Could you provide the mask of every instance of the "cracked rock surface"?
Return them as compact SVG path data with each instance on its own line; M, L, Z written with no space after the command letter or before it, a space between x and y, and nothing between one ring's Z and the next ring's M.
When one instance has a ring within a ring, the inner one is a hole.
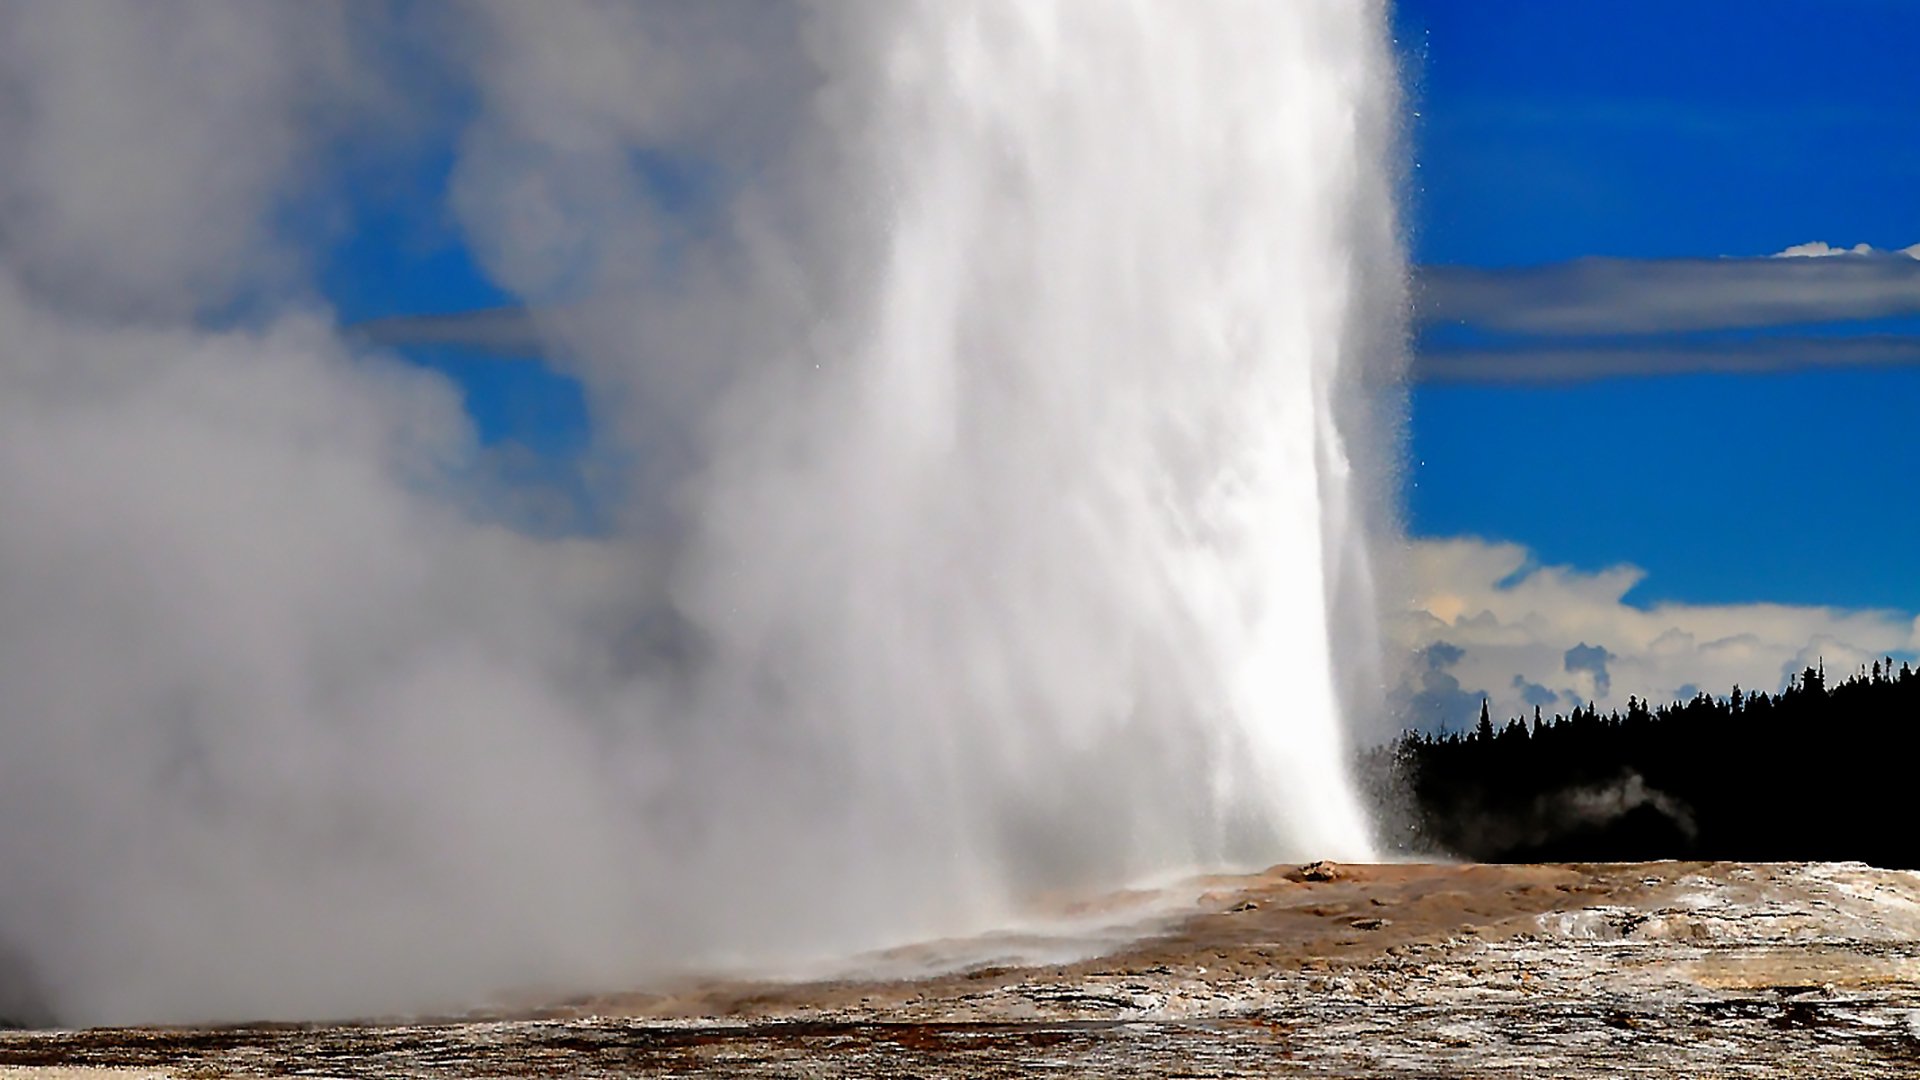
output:
M1164 894L1121 897L1081 916L1073 933L1007 935L891 952L834 979L781 983L717 981L582 999L538 1010L433 1022L22 1032L0 1035L0 1077L449 1076L1015 1077L1041 1073L1125 1077L1277 1075L1538 1076L1920 1076L1920 875L1849 864L1683 863L1499 866L1317 864L1244 877L1202 879Z

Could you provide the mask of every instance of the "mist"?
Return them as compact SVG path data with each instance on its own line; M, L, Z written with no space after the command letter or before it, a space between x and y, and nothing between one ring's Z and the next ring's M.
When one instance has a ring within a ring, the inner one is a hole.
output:
M1404 279L1392 203L1395 88L1379 4L1218 2L1203 5L479 2L456 5L16 0L0 12L0 480L0 943L62 1023L311 1018L453 1008L509 990L587 991L695 970L757 970L1017 921L1042 892L1098 889L1190 869L1369 854L1368 823L1345 771L1348 719L1379 711L1378 615L1404 352ZM593 423L595 527L541 528L445 377L348 331L326 295L318 251L355 226L337 188L396 165L440 138L452 157L441 209L489 278L532 313L543 352L584 386Z

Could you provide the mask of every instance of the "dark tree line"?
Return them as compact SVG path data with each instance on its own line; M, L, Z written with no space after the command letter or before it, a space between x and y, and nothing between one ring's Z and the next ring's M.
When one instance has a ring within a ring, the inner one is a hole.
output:
M1392 847L1406 852L1440 851L1479 861L1581 861L1686 858L1746 860L1858 860L1892 868L1920 868L1920 779L1913 751L1920 728L1920 673L1888 659L1829 687L1823 668L1808 668L1780 694L1733 692L1722 699L1705 695L1656 707L1632 698L1625 712L1598 713L1591 705L1563 716L1515 718L1497 726L1484 705L1475 731L1441 736L1412 732L1366 756L1361 770L1383 805Z

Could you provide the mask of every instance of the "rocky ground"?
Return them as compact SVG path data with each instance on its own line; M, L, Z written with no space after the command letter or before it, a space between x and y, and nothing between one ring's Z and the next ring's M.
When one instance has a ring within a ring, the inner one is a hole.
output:
M801 983L712 983L583 1000L520 1015L428 1023L24 1032L0 1036L0 1076L450 1076L1009 1077L1038 1073L1122 1077L1278 1075L1539 1076L1920 1076L1920 875L1842 864L1653 863L1616 865L1283 867L1255 877L1203 879L1171 894L1177 909L1123 897L1099 913L1145 937L1018 938L935 945L874 958L870 976ZM1031 958L1075 946L1096 957L1044 964Z

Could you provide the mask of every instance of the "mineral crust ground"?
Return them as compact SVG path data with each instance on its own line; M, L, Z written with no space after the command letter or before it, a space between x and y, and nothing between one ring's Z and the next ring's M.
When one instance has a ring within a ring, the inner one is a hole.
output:
M444 1076L449 1077L997 1077L1456 1076L1461 1077L1920 1076L1920 875L1849 864L1319 865L1192 881L1167 893L1123 896L1075 913L1080 930L939 943L870 958L859 974L804 982L711 981L436 1021L14 1032L0 1036L0 1077Z

